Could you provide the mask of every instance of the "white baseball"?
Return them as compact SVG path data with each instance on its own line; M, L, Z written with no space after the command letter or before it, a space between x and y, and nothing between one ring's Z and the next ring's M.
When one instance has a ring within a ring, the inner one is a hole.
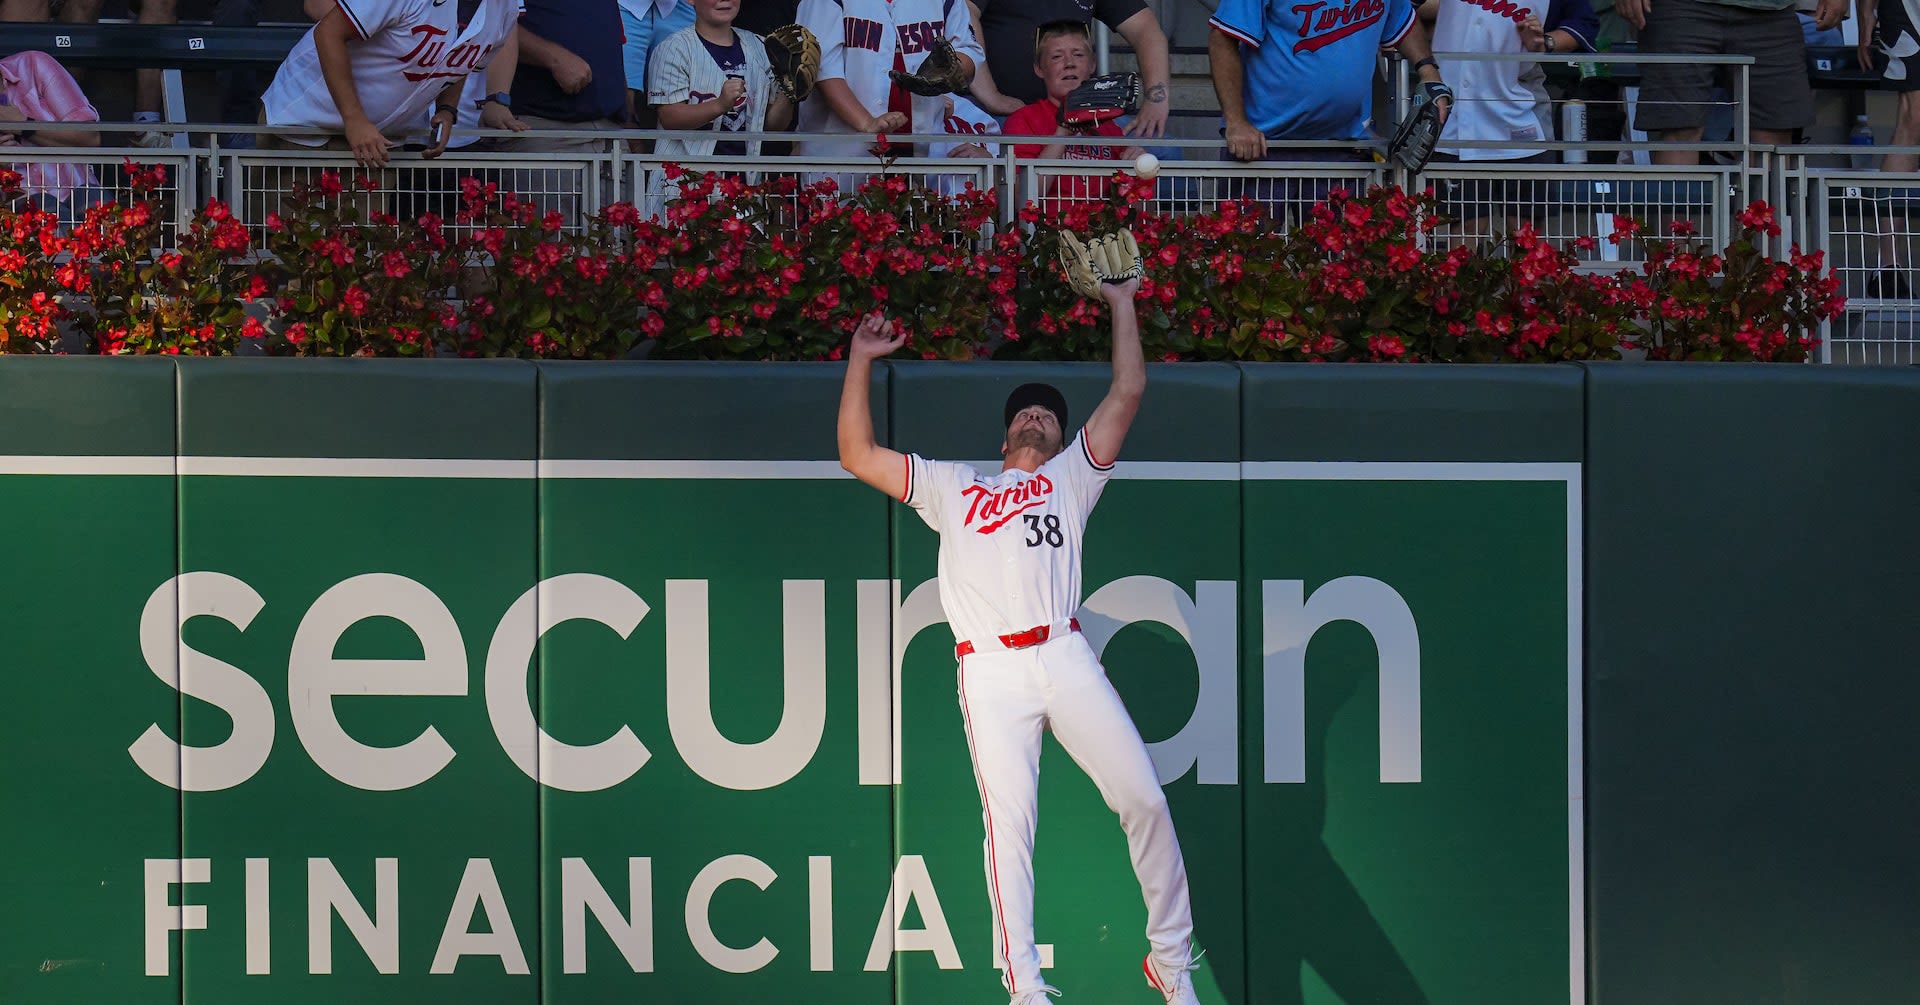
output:
M1143 153L1136 158L1134 165L1134 170L1137 177L1148 179L1155 178L1159 169L1159 162L1157 157L1150 153Z

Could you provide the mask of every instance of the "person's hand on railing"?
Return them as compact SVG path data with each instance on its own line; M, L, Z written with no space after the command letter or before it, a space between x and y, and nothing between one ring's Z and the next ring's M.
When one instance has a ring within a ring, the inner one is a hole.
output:
M1245 161L1263 159L1267 151L1266 138L1262 132L1245 119L1227 122L1224 137L1229 151L1237 159Z
M881 115L870 118L860 131L869 134L892 133L904 132L909 124L909 119L905 114L895 111L890 111Z
M510 107L495 101L488 101L483 105L479 118L479 125L485 129L503 129L515 131L525 131L529 129L529 125L515 116Z
M363 167L382 167L387 163L390 148L395 145L368 119L362 115L345 123L345 137L356 162Z
M437 158L446 151L457 122L457 114L453 106L439 106L430 120L429 134L431 138L431 144L422 151L422 157L428 159Z
M1646 20L1651 8L1651 0L1616 0L1615 7L1615 12L1637 31L1644 31L1646 26Z

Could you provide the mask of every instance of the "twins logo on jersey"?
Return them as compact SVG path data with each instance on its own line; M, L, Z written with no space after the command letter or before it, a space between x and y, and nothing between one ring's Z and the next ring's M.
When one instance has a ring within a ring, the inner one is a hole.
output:
M744 92L732 107L709 127L719 131L744 131L747 126L749 98ZM709 93L688 89L688 104L700 104L718 97L717 93Z
M1294 53L1315 51L1360 32L1380 22L1386 13L1386 0L1353 0L1343 5L1335 5L1321 0L1317 2L1293 5L1292 10L1300 19L1302 39L1293 46Z
M445 37L449 34L446 30L430 25L417 25L410 32L419 38L413 49L401 57L401 61L418 69L403 70L403 74L408 81L415 82L438 78L463 78L472 70L481 65L494 46L469 43L454 46L451 51L446 51ZM444 69L432 69L440 65L443 51L445 55Z
M848 48L879 52L886 35L886 26L880 22L848 16L843 19L844 45ZM944 23L927 21L896 26L898 50L908 56L930 49L934 40L944 34Z
M1532 8L1515 4L1507 0L1464 0L1464 2L1483 9L1499 17L1507 18L1517 24L1524 23L1532 14Z
M990 486L977 483L963 488L962 493L968 500L969 508L963 524L982 534L991 534L1024 511L1045 505L1052 496L1054 485L1044 474L1038 474L996 491ZM975 520L987 521L974 528Z

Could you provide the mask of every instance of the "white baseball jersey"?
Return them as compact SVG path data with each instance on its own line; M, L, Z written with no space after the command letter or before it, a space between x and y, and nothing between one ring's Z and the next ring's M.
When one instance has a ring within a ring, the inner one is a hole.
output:
M1087 641L1070 623L1080 605L1082 534L1114 466L1092 456L1083 428L1069 447L1030 473L1014 469L988 477L972 467L909 454L905 501L939 534L938 577L940 601L962 650L957 667L958 699L982 803L985 869L995 964L1008 991L1018 996L1046 988L1035 941L1033 855L1041 736L1049 730L1089 776L1120 820L1147 911L1146 941L1156 974L1172 975L1190 959L1192 920L1183 857L1154 765L1128 713ZM1043 626L1053 630L1045 642L1010 649L999 638Z
M369 119L384 134L397 139L417 132L431 111L434 98L447 83L486 69L492 55L514 28L518 10L518 0L483 0L464 30L458 23L458 0L338 0L338 15L346 18L358 40L348 43L349 63L356 92ZM269 124L314 127L339 131L345 127L323 75L311 28L288 54L262 98ZM287 137L292 141L318 146L325 141L319 137Z
M954 147L976 143L985 147L990 154L998 157L1000 144L988 140L1001 134L1001 127L996 119L963 95L948 95L952 107L942 119L942 131L952 137L951 141L929 144L928 156L935 158L947 156Z
M941 602L957 639L992 649L998 636L1066 623L1080 608L1082 533L1114 465L1093 459L1083 430L1067 448L1030 473L1013 469L987 477L971 466L908 455L908 485L904 499L941 538L938 561Z
M734 29L743 64L724 67L692 26L659 41L649 58L647 100L652 105L700 103L716 98L730 75L742 77L746 86L743 102L710 123L716 139L685 140L669 138L658 141L655 152L662 156L704 156L712 154L721 136L728 132L762 131L775 86L763 39L755 33ZM761 141L745 141L747 156L759 156Z
M1451 147L1446 140L1536 141L1551 137L1551 129L1545 116L1549 100L1544 84L1544 73L1539 63L1448 60L1438 56L1441 77L1462 100L1454 103L1436 149L1469 160L1515 159L1544 152L1533 148L1496 149ZM1520 53L1524 51L1517 25L1537 13L1544 22L1548 0L1518 0L1514 3L1467 0L1440 0L1433 31L1432 47L1435 52Z
M875 117L906 104L910 120L909 133L942 133L947 106L943 96L918 96L897 87L887 73L895 68L911 73L923 62L935 37L950 37L956 50L980 65L985 53L973 33L965 0L799 0L797 19L816 35L822 51L818 80L843 79L863 107ZM857 127L841 121L817 92L800 106L799 130L810 133L853 133ZM864 157L872 139L851 142L811 140L798 143L795 152L804 157Z

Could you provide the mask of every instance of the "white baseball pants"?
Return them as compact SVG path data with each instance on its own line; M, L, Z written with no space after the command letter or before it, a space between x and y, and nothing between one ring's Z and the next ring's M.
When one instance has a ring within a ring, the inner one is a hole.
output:
M977 652L961 657L958 670L959 701L983 806L985 869L992 914L994 957L1008 991L1014 995L1043 986L1033 924L1035 878L1032 865L1037 814L1039 762L1043 730L1050 726L1060 744L1096 785L1108 807L1118 814L1147 911L1147 935L1154 959L1170 972L1188 964L1192 924L1186 873L1171 814L1144 742L1092 650L1080 633L1070 632L1028 649Z

